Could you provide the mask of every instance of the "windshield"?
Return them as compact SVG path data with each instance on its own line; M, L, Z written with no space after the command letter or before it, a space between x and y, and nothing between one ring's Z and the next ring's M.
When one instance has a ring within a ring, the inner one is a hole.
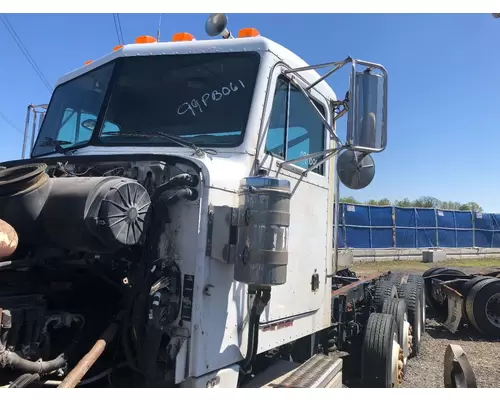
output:
M114 67L114 63L110 63L57 87L54 92L32 153L35 156L54 152L54 147L50 139L67 142L61 146L65 148L87 143L91 137L93 131L83 127L82 122L87 119L97 117L100 111ZM114 130L115 126L110 128Z
M62 142L61 147L68 148L88 143L100 145L153 145L176 146L180 145L158 135L147 137L140 135L134 136L133 132L163 132L183 138L201 147L233 147L241 144L250 109L260 61L258 53L224 53L128 57L116 60L116 67L111 63L62 85L55 91L33 152L33 156L54 152L54 144L47 143L47 138ZM109 83L109 101L102 107Z

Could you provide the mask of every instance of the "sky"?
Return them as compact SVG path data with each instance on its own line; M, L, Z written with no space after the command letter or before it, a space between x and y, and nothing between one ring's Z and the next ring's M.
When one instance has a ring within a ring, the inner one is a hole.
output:
M360 201L388 198L392 201L407 197L413 199L423 196L432 196L441 200L462 202L476 201L487 212L500 212L500 187L497 183L497 161L495 153L500 147L500 53L497 48L500 37L500 19L493 19L490 14L228 14L230 29L237 32L240 28L255 27L263 35L287 47L311 64L342 60L349 55L355 58L383 64L389 72L388 141L387 150L375 155L376 175L371 185L356 192L341 186L341 196L353 196ZM51 86L64 74L81 66L85 61L98 58L110 52L118 42L112 14L6 14L9 21ZM27 105L48 103L51 94L0 22L0 110L19 130L23 130ZM207 14L162 14L161 40L169 40L175 32L191 32L198 40L208 38L203 29ZM133 43L137 36L147 34L156 36L160 14L119 14L125 43ZM0 161L21 158L22 134L0 118ZM327 81L342 99L348 85L348 71L342 71ZM345 137L345 117L338 125L340 137Z

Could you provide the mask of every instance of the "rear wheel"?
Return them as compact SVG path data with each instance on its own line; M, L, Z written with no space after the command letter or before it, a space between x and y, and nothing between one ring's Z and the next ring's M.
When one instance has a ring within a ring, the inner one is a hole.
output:
M398 298L404 298L404 291L402 287L406 284L410 282L414 283L417 287L418 291L420 295L421 317L422 325L422 333L425 332L426 312L426 302L425 283L422 275L416 274L406 274L400 273L394 277L393 282L398 290Z
M386 314L373 313L369 317L366 328L363 342L361 362L361 376L363 386L369 388L390 388L399 386L398 374L398 370L400 347L398 341L397 325L395 320L392 315Z
M466 298L468 294L472 288L474 286L479 282L487 279L491 279L493 277L485 276L476 276L463 284L463 285L460 289L461 294Z
M407 307L405 301L402 299L386 299L382 309L382 313L392 315L396 322L398 334L398 342L400 346L399 361L401 362L398 366L398 377L399 383L402 383L403 378L406 373L407 367L407 361L411 351L411 345L409 331L410 323L409 325L407 314Z
M432 279L428 277L433 276L434 278L438 278L453 279L454 277L467 276L464 272L456 269L448 268L439 268L434 271L430 274L426 276L425 285L425 295L427 303L429 306L437 310L441 310L446 308L446 302L442 302L437 300L432 294Z
M496 337L500 337L500 280L496 278L492 278L479 281L470 289L466 299L466 313L469 320L474 327L480 332L488 336Z
M445 269L441 267L434 267L432 268L431 268L425 271L422 275L424 277L426 277L433 274L436 271L441 269Z
M407 306L407 310L408 320L411 326L410 334L412 346L410 356L414 357L419 354L422 334L422 327L423 323L422 318L422 314L421 295L418 286L415 282L409 282L401 286L400 290Z
M383 306L384 301L389 298L390 299L398 297L397 292L397 288L390 279L386 279L382 278L376 283L374 297L374 304L378 311L381 311Z

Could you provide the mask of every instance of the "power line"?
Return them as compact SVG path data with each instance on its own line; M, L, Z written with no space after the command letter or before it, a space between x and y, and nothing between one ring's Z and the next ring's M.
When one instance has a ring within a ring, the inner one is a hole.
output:
M160 32L161 28L162 20L163 13L161 13L159 17L159 20L157 32L157 40L159 43L160 39Z
M123 45L124 43L123 34L121 25L120 18L118 13L113 13L113 18L115 27L116 35L117 33L118 42Z
M24 134L8 117L7 119L7 116L1 112L0 113L0 118L3 120L14 129L19 132L19 133Z
M124 44L124 40L123 35L121 24L120 16L117 12L116 16L118 24L118 27L120 32L121 44Z
M5 14L0 14L1 19L6 28L11 36L15 42L37 74L50 93L53 89L52 87L32 57L13 27L8 20Z

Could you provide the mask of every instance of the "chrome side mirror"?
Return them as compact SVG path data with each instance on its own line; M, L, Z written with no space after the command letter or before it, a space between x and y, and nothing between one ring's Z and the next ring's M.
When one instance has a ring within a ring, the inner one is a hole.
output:
M347 147L355 151L370 152L380 152L385 149L387 142L387 99L388 85L387 72L381 65L369 63L357 60L353 60L352 67L349 97L347 143ZM363 65L368 67L365 71L361 72L356 71L356 65Z

